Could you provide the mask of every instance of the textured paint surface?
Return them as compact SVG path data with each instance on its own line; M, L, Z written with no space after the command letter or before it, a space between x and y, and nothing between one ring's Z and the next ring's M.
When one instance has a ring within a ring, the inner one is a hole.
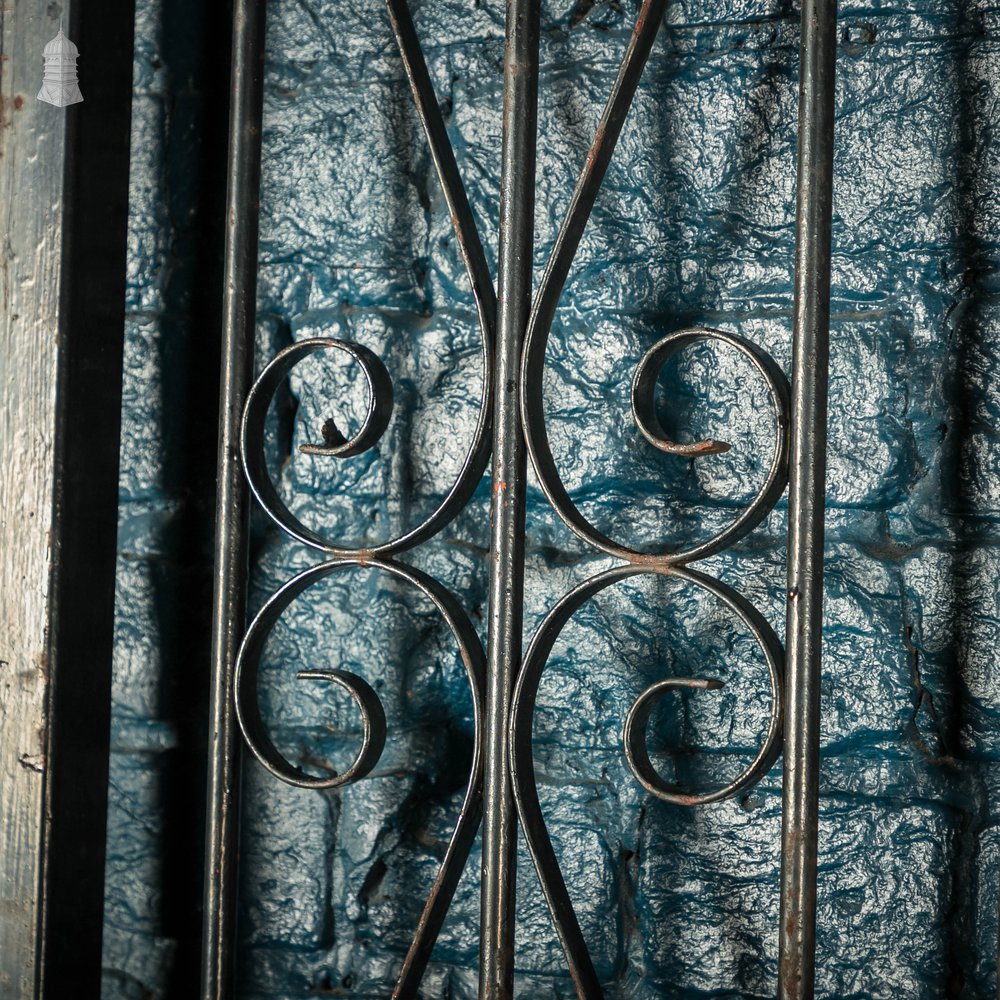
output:
M844 4L838 60L826 628L817 995L830 998L983 997L993 993L997 902L1000 684L996 675L999 488L998 148L993 128L1000 91L998 8L941 1L912 5ZM663 378L662 420L679 439L724 438L732 451L692 462L656 454L628 417L628 387L638 359L660 335L698 322L743 333L789 368L798 11L780 0L687 1L671 5L564 295L547 355L546 406L554 454L574 501L607 534L642 545L696 538L725 523L763 478L772 437L764 391L741 360L709 347L690 350ZM260 304L260 361L291 340L320 335L355 339L379 353L393 377L397 406L387 434L371 453L339 462L300 454L331 416L345 429L363 418L365 398L355 371L334 357L314 357L297 368L269 439L276 479L295 514L339 541L383 540L429 513L456 474L474 426L481 373L472 300L383 10L377 5L276 0L269 5ZM543 810L608 998L769 997L776 977L781 765L749 795L689 812L648 800L623 762L623 715L642 688L661 675L721 677L727 687L676 699L654 717L654 760L662 772L701 788L744 765L767 725L766 671L750 640L709 598L671 581L633 580L583 607L557 643L540 691L534 736ZM347 765L359 739L353 705L319 684L294 680L302 666L361 673L383 698L391 736L373 776L337 795L288 789L252 764L245 778L240 995L248 998L387 997L461 801L471 738L468 688L442 622L417 597L370 570L349 570L302 594L273 633L261 674L261 702L277 743L291 760L317 772ZM184 115L182 75L151 69L164 11L148 4L141 18L135 152L116 710L107 913L106 998L166 995L180 948L162 918L175 823L156 774L177 740L177 706L161 694L179 659L208 656L185 638L164 631L163 588L178 599L170 519L184 516L185 481L170 428L183 409L174 344L188 336L167 294L186 219L158 208ZM543 266L630 30L637 3L553 2L543 5L536 265ZM496 258L503 5L425 0L414 15L491 264ZM572 584L610 564L565 530L533 489L528 507L527 632ZM489 483L441 536L406 557L452 587L477 625L484 619ZM758 532L702 567L748 595L780 633L783 623L784 503ZM519 866L518 996L540 1000L574 995L527 856ZM454 1000L476 996L479 850L475 848L435 954L422 996ZM259 519L252 591L254 605L316 556Z

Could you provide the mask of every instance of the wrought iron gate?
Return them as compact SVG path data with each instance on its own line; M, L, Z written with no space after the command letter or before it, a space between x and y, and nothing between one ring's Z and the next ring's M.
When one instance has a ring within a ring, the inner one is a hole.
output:
M495 1000L513 996L514 848L522 827L579 997L594 1000L602 991L551 844L537 795L532 754L532 723L539 681L558 633L585 601L623 579L649 573L671 577L713 595L741 621L763 652L770 678L772 713L764 741L744 773L722 787L694 793L665 782L650 763L646 728L656 704L675 688L712 689L722 682L702 677L661 679L642 692L623 721L623 751L634 776L655 797L682 807L700 806L741 792L763 777L784 748L779 998L812 997L814 976L820 668L836 7L834 0L805 0L802 5L793 361L791 385L769 354L735 333L706 328L678 329L651 346L638 366L630 389L634 420L649 446L693 459L725 450L728 444L710 439L681 445L669 439L653 406L656 380L671 356L702 340L742 354L766 385L777 433L766 477L752 501L721 532L681 550L650 552L606 536L589 522L564 487L548 441L541 397L546 343L559 299L663 16L667 0L643 0L633 32L549 260L534 296L532 270L539 59L539 0L507 0L499 259L496 291L406 1L388 0L391 23L471 282L482 333L484 386L477 429L459 476L438 508L420 524L379 545L354 549L318 534L295 518L270 480L264 456L264 426L270 402L294 366L315 351L341 352L361 367L370 398L362 428L349 438L329 422L311 453L335 459L357 455L377 444L393 408L392 380L381 360L361 344L328 338L300 341L277 354L252 386L261 145L265 0L236 0L225 269L224 340L216 559L203 997L226 997L232 992L241 740L276 778L301 787L334 788L362 779L378 761L387 732L380 698L365 679L350 672L304 669L298 676L334 683L352 696L363 718L363 740L352 765L340 775L313 777L285 759L271 740L257 700L258 663L269 631L293 598L326 576L371 567L415 588L432 602L454 635L472 689L476 734L465 801L392 995L413 999L480 825L483 834L479 996ZM521 649L527 461L558 516L589 545L619 561L559 598L526 648ZM399 557L441 532L469 500L491 459L492 502L488 634L485 652L466 612L447 588ZM787 620L785 650L767 621L741 594L692 565L730 546L762 522L789 484ZM325 557L278 588L244 631L250 493L285 533Z

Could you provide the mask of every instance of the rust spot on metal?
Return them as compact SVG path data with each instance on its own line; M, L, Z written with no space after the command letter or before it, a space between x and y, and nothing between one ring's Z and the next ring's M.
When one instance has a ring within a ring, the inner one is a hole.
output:
M633 31L633 35L638 36L642 34L650 13L650 4L646 1L642 6L637 16Z
M708 439L688 444L679 444L664 440L658 440L654 442L657 448L666 453L689 457L700 457L706 455L721 454L731 450L731 445L726 442L712 439Z
M783 982L786 994L793 995L798 992L798 987L801 977L796 971L790 971L783 976Z
M13 106L15 110L21 110L25 104L23 95L19 94L13 98Z

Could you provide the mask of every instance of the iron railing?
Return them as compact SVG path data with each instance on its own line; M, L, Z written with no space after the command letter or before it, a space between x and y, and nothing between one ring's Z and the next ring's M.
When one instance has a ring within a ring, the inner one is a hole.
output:
M299 341L276 355L251 388L260 174L265 0L236 0L224 304L224 342L216 558L203 997L212 1000L230 995L233 986L240 737L271 774L295 786L332 789L363 778L378 761L387 733L380 698L364 679L350 672L303 669L299 677L325 680L351 693L363 717L363 741L351 767L339 775L313 777L285 759L270 738L257 701L257 672L265 640L281 613L298 594L325 577L364 566L389 574L427 596L450 628L465 666L472 694L475 738L464 804L392 995L413 999L480 825L483 829L479 996L483 1000L513 996L515 863L518 821L523 829L579 997L594 1000L602 991L549 838L537 794L532 754L532 723L540 677L559 631L589 598L627 578L648 573L672 577L712 595L741 620L763 652L770 679L772 712L763 742L746 770L723 787L696 794L667 783L652 769L646 727L657 702L675 688L718 688L722 682L698 677L661 679L641 693L624 719L623 750L634 775L652 795L680 806L698 806L734 795L759 781L784 749L779 998L796 1000L812 997L814 976L821 632L836 0L803 0L801 33L796 268L791 387L776 362L758 346L733 333L704 328L678 330L659 341L642 358L632 384L633 417L646 442L661 450L694 458L727 449L725 442L674 443L658 421L652 399L659 372L675 353L700 340L742 353L767 386L776 432L768 473L752 501L714 536L680 551L647 552L607 537L588 521L563 486L547 437L541 397L546 345L557 304L660 25L667 0L642 0L632 36L538 289L532 296L539 45L539 0L507 0L499 254L496 291L406 1L388 0L390 20L456 233L477 305L483 348L483 391L477 428L458 477L438 508L418 526L373 547L348 548L313 531L293 516L269 478L264 455L264 427L269 404L294 365L316 351L343 352L359 365L368 383L369 407L361 429L349 439L330 423L309 452L339 459L372 448L386 427L393 403L391 378L379 358L357 343L332 339ZM620 561L559 599L521 655L527 460L561 520L588 544ZM436 535L468 503L492 456L493 485L487 649L456 598L438 582L398 557ZM790 482L786 652L766 619L738 592L691 565L732 545L763 521L784 491ZM284 532L326 557L279 588L244 630L249 491Z

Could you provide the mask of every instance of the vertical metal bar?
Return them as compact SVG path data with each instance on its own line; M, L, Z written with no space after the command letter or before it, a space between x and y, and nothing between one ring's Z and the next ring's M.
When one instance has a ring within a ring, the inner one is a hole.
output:
M830 272L836 34L836 0L803 0L801 20L797 216L789 514L789 557L787 611L787 690L784 761L779 987L779 1000L808 1000L814 992L820 700L829 327Z
M240 738L236 720L233 687L235 662L245 623L248 519L248 492L239 458L240 424L246 396L252 379L257 270L265 18L266 0L238 0L234 3L232 73L224 273L221 377L210 712L208 793L201 1000L222 1000L232 994L239 821Z
M513 996L513 951L516 857L516 816L509 776L507 729L512 689L521 661L526 454L521 428L518 386L522 346L529 316L532 282L539 41L539 0L507 0L505 48L502 160L498 281L498 336L496 348L490 568L485 761L480 985L479 1000L507 1000Z

